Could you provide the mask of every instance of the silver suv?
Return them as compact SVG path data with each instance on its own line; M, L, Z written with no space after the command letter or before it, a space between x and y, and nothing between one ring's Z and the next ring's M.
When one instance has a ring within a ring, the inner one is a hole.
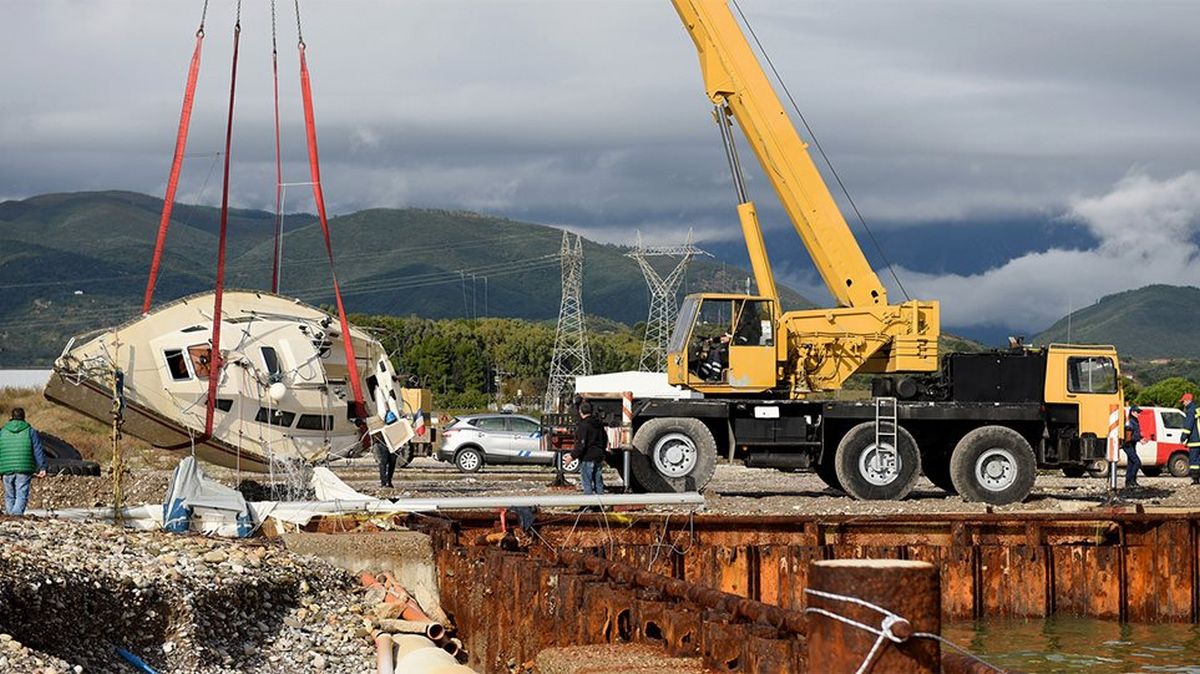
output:
M543 445L543 430L541 424L533 418L521 415L503 414L481 414L456 418L440 433L441 443L436 455L440 461L452 463L464 472L478 472L485 464L517 464L554 466L557 452L547 450ZM564 470L570 472L578 469L578 462L567 455Z

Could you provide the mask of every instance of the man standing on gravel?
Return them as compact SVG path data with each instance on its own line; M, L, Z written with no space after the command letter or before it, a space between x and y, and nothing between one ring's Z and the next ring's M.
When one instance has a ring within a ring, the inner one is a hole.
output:
M580 470L583 493L587 495L604 495L603 471L607 446L607 433L605 427L593 414L592 403L585 401L579 405L579 418L575 431L575 445L570 454L580 461Z
M25 410L18 407L11 411L11 420L0 429L0 473L2 477L5 494L5 512L10 515L20 516L24 513L30 490L32 476L45 477L47 468L45 455L39 435L25 420Z

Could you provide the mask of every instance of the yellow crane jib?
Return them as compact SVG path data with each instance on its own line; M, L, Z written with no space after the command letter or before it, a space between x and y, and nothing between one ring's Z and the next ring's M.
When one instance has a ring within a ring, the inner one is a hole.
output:
M889 305L885 287L869 264L798 133L725 0L671 0L697 49L707 94L713 104L738 194L738 214L758 289L756 296L703 294L689 297L682 308L667 364L670 382L707 393L739 394L775 390L793 397L840 389L847 378L858 372L932 372L938 369L937 339L940 331L938 303L915 300ZM783 312L754 204L747 197L729 121L737 122L838 306L830 309Z

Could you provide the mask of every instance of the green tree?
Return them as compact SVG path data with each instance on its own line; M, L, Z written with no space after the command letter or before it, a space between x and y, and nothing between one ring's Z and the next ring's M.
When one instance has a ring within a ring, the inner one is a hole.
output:
M1187 392L1196 394L1200 389L1195 383L1182 377L1170 377L1145 388L1137 395L1135 402L1139 405L1173 407L1177 406L1182 395Z

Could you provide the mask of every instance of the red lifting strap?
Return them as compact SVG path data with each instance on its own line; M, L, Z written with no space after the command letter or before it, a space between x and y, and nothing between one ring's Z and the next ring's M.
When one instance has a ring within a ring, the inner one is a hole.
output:
M163 252L186 146L201 58L202 45L204 34L202 29L197 32L194 52L191 60L177 135L175 150L163 204L155 248L144 296L142 312L147 313L150 309L160 267Z
M329 263L347 363L348 373L355 403L355 414L359 417L365 417L365 409L355 354L352 343L351 336L336 275L330 234L321 184L317 141L310 80L305 57L305 44L301 41L299 47L301 86L306 129L309 159L315 202L323 232Z
M200 441L211 439L214 421L214 412L218 386L221 376L223 362L220 349L220 344L228 217L228 206L230 175L231 144L240 31L240 22L234 27L231 81L225 147L223 189L220 220L218 254L216 275L210 361L209 381L204 433Z

